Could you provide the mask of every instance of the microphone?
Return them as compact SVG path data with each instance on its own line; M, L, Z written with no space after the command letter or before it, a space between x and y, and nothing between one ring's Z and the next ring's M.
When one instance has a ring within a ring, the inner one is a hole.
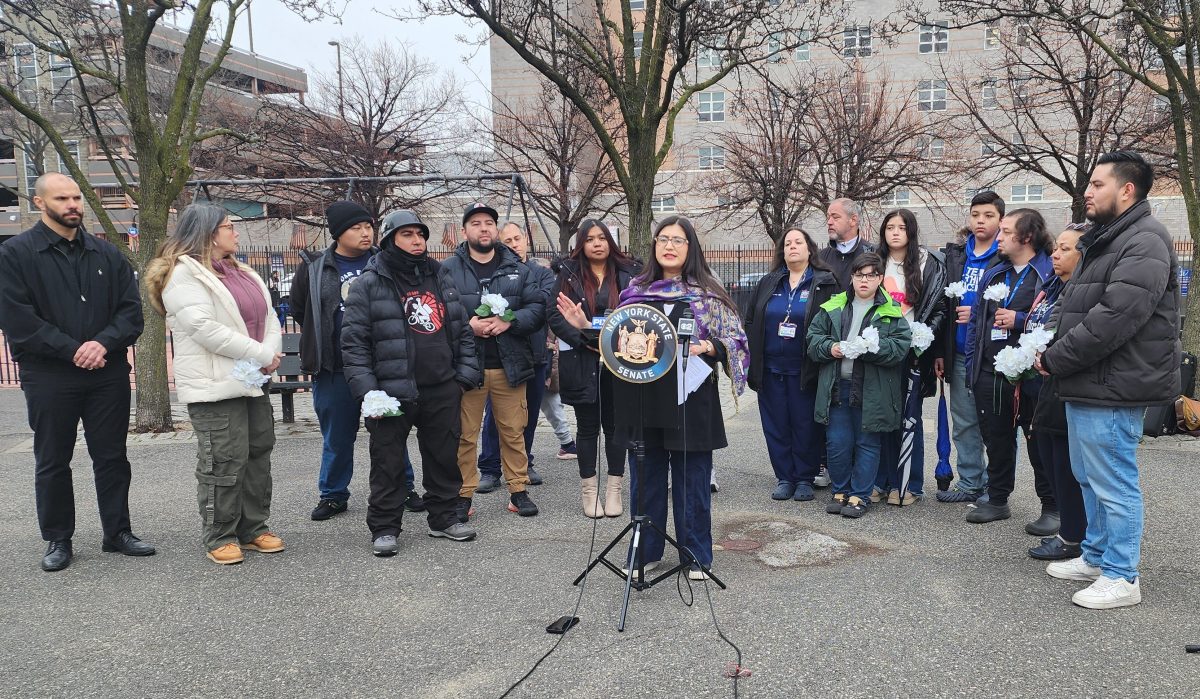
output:
M693 311L688 307L684 311L682 316L679 321L677 328L677 333L682 340L682 364L681 369L686 371L687 362L690 354L690 345L696 329Z

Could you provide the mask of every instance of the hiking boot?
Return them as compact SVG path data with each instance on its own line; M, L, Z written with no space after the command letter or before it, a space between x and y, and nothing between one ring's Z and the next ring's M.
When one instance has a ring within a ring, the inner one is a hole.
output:
M241 548L255 551L263 553L275 553L283 551L285 547L282 539L272 532L267 532L260 535L251 541L241 544Z
M812 486L807 483L801 482L796 485L792 498L795 501L810 501L814 499L815 495Z
M777 485L771 493L771 499L782 501L791 499L793 496L796 488L796 484L785 481L779 481Z
M377 557L390 557L398 554L398 543L396 535L383 535L373 539L372 550L373 554Z
M466 524L474 513L474 509L470 498L459 497L456 503L456 513L458 522Z
M311 512L311 519L315 521L322 521L330 519L336 515L347 511L348 507L347 502L329 499L321 499L318 504Z
M561 460L572 460L577 459L577 447L575 441L572 441L567 444L561 446L556 457Z
M1007 504L997 505L990 502L983 503L976 501L974 508L969 511L966 515L965 520L970 523L988 523L1001 520L1009 519L1011 516L1011 510Z
M860 518L868 512L870 508L870 503L861 499L856 496L852 496L847 503L842 509L840 513L843 517L852 518Z
M235 543L229 543L208 552L206 555L208 559L218 564L223 565L238 564L243 562L244 558L241 548Z
M1087 563L1082 557L1053 562L1047 565L1046 572L1050 576L1058 579L1094 582L1101 577L1101 569Z
M525 491L521 491L512 494L508 506L508 511L517 513L519 516L526 517L536 516L539 512L538 507L534 504Z
M846 499L844 494L838 493L833 496L826 508L827 514L840 515L842 510L846 503Z
M500 485L500 477L495 475L485 473L480 476L479 483L476 489L476 493L485 494L495 491Z
M1072 602L1079 606L1092 609L1108 609L1135 605L1141 603L1140 579L1135 579L1132 583L1122 578L1112 578L1105 576L1101 576L1088 587L1075 593L1072 598Z
M445 529L441 530L431 530L427 533L430 537L441 538L446 538L455 541L463 542L472 540L476 538L477 532L473 528L466 524L459 522L455 522Z
M831 480L826 467L821 466L818 474L813 481L813 486L816 488L826 488L830 486Z
M422 512L426 510L426 505L421 495L416 490L409 490L408 494L403 504L405 509L410 512Z

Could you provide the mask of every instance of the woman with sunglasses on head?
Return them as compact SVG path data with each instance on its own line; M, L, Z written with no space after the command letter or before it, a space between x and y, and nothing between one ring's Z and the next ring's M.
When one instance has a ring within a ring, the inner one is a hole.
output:
M814 498L813 484L819 473L824 444L824 428L814 420L818 366L808 357L806 350L807 331L819 307L840 290L836 278L818 257L816 245L808 233L797 226L791 226L777 242L772 270L759 282L747 311L745 322L750 358L748 385L759 394L759 410L768 453L777 483L770 496L776 500L810 501Z
M272 495L271 456L275 441L273 409L266 388L234 375L237 362L249 361L267 376L276 370L282 357L280 324L270 304L269 289L252 268L235 260L239 237L224 208L208 204L192 204L181 212L175 229L146 269L145 282L152 305L164 315L173 337L175 386L180 400L186 403L198 444L198 501L203 523L203 540L209 560L222 565L241 563L244 549L273 554L284 550L284 542L268 528Z
M676 327L689 309L697 326L689 344L678 347L681 354L686 346L690 362L703 362L708 374L679 406L677 383L683 356L678 357L673 368L639 395L653 395L642 404L618 405L617 434L623 446L633 448L639 440L645 445L644 463L635 464L630 498L635 514L644 512L658 528L665 532L669 472L677 542L693 555L695 563L706 568L712 566L711 499L710 483L714 450L727 446L717 381L718 366L730 377L735 396L743 393L749 360L746 339L735 305L705 260L692 222L681 216L668 216L655 227L653 254L644 272L621 294L620 307L641 303L661 310ZM654 527L644 529L640 562L646 570L659 565L666 543ZM694 566L688 573L692 580L708 579L704 571Z
M946 284L945 255L920 244L918 224L914 213L907 209L897 209L886 214L880 226L881 253L885 262L883 290L899 304L905 321L924 324L936 337L945 314L944 291ZM937 384L933 364L933 352L928 348L920 352L911 348L903 364L902 394L899 399L903 414L902 428L883 435L881 446L881 460L872 501L886 498L889 505L907 505L916 502L924 493L924 445L921 400L936 394ZM912 430L911 451L908 459L909 475L907 485L901 493L901 448L906 428Z
M582 221L577 232L575 248L561 264L556 291L557 308L551 311L548 321L551 329L560 341L558 367L560 400L574 408L577 425L576 445L581 481L582 509L587 518L616 517L623 513L622 484L625 472L626 450L614 440L614 411L611 373L600 367L598 327L606 313L618 306L620 293L640 270L640 264L619 249L608 228L603 222L590 218ZM604 432L607 478L604 500L599 499L597 467L599 433Z

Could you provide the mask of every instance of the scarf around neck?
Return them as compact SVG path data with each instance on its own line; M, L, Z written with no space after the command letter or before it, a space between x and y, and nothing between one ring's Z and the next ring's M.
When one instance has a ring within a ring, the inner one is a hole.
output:
M737 313L716 296L700 287L675 279L665 279L643 284L632 284L620 294L620 306L647 302L688 303L697 325L697 340L709 339L720 342L726 350L727 360L723 366L732 383L732 388L735 399L744 392L749 364L748 341Z

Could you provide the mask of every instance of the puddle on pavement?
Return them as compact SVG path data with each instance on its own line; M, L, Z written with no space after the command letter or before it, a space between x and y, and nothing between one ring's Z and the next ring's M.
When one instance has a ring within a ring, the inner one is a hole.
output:
M840 539L805 526L798 522L778 519L766 520L741 520L722 527L722 535L714 544L714 550L720 550L752 556L769 568L778 569L829 565L854 556L871 555L883 552L882 548L859 541Z

